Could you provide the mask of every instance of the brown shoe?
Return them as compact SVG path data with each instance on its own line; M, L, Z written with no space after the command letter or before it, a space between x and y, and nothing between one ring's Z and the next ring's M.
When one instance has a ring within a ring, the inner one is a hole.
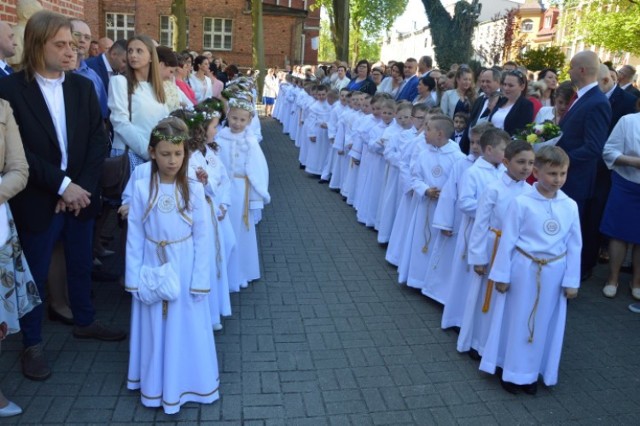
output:
M83 327L75 326L73 330L73 336L82 339L93 339L105 341L121 341L125 339L127 335L124 331L108 327L96 320L90 325Z
M25 348L21 356L22 371L24 376L29 379L37 381L42 381L48 378L51 374L51 370L44 355L42 343Z

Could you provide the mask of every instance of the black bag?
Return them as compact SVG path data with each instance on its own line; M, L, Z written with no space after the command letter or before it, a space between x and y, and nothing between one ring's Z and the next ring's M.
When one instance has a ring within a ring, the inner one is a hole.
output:
M130 161L128 153L130 147L126 146L124 154L113 157L107 157L104 162L100 182L102 190L102 196L109 199L120 201L123 192L129 180L131 173ZM129 119L131 122L131 95L129 92L128 97Z

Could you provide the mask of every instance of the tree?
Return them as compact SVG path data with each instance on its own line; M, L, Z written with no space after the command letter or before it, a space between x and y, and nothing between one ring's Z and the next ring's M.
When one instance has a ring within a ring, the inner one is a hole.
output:
M576 31L583 36L586 43L601 46L612 52L629 52L636 55L640 55L640 28L638 24L640 20L640 0L593 0L587 5L582 5L576 0L564 0L565 11L571 13L571 9L575 8L575 13L579 14L580 19L576 21Z
M318 61L326 63L333 62L337 59L334 45L332 41L332 36L330 27L330 23L327 19L322 19L320 25L319 45L318 54Z
M329 26L331 30L331 36L337 59L348 63L352 52L351 58L354 62L362 56L362 43L375 39L384 31L389 30L396 18L404 12L408 0L317 0L315 7L324 7L329 17ZM354 39L350 44L350 37Z
M264 43L263 20L262 0L252 0L252 13L253 35L253 69L259 71L257 84L259 93L262 93L265 75L265 58Z
M533 49L529 50L520 56L519 60L529 71L539 71L546 68L560 69L564 66L565 60L565 54L562 52L560 47L554 46L555 47Z
M454 63L467 63L471 58L473 52L472 41L473 32L477 22L481 7L478 0L474 0L470 3L463 1L458 1L455 5L453 18L452 18L439 0L422 0L427 15L430 23L430 30L434 43L435 59L441 69L448 69Z

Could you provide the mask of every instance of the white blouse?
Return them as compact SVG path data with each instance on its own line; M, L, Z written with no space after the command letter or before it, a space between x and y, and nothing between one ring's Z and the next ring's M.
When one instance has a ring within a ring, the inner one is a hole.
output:
M168 116L169 111L166 105L157 101L152 87L149 82L139 82L131 97L131 121L129 115L129 108L126 76L121 75L111 77L109 87L108 106L111 111L110 119L114 131L113 148L124 150L127 145L137 155L148 161L148 147L151 130L155 127L160 120Z
M608 168L616 172L625 179L636 184L640 184L640 170L631 166L614 165L617 158L622 155L636 157L640 157L640 113L636 113L622 116L614 128L605 144L603 151L603 158Z
M198 103L202 102L204 100L213 96L213 91L211 79L205 75L204 77L204 81L199 79L194 72L189 78L189 82L195 94L196 99Z
M508 114L512 108L514 104L504 107L498 108L495 112L491 118L491 123L496 127L500 129L504 129L505 120Z

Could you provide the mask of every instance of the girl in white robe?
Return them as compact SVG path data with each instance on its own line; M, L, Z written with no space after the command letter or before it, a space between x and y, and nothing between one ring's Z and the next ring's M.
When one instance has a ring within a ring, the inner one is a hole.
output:
M558 188L565 182L569 159L562 149L553 146L541 148L537 153L534 174L538 180L531 192L519 196L511 204L505 216L501 241L489 278L496 283L496 289L505 293L499 294L495 301L504 303L503 311L494 310L482 361L480 365L480 370L493 374L497 367L502 367L502 386L510 392L516 392L520 388L530 394L536 393L539 374L548 387L557 384L567 311L567 298L576 298L580 284L580 256L582 245L580 226L577 204ZM552 176L552 172L562 177L559 182Z
M152 165L150 180L142 179L133 182L128 217L125 287L132 295L132 309L129 365L127 383L129 389L140 390L142 404L149 407L162 407L167 414L177 413L182 405L188 402L211 403L218 399L219 376L215 345L211 325L208 295L210 291L209 258L212 236L202 184L188 182L184 142L188 136L186 125L179 118L171 117L160 121L152 133L149 149ZM178 279L152 280L144 277L162 267L172 269ZM163 292L153 289L153 284L159 284ZM141 297L152 293L154 298ZM165 298L170 292L171 300Z
M227 115L227 122L229 126L219 131L215 138L219 148L218 156L224 165L231 183L230 196L230 204L227 215L232 225L236 239L236 247L229 259L230 266L234 266L238 269L229 271L229 288L234 289L237 285L245 289L250 281L260 279L260 270L258 248L254 217L270 200L268 189L269 172L265 157L260 146L251 131L247 127L254 110L250 102L233 98L229 102L230 109Z

